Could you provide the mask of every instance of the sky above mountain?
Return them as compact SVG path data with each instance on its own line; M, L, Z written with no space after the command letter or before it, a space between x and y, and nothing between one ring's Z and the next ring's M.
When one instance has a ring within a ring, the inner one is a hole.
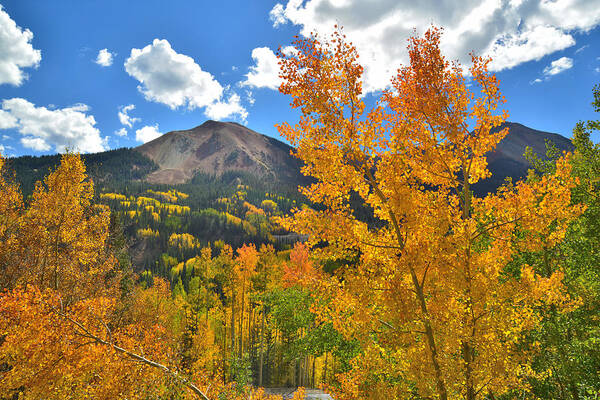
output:
M528 1L524 0L424 0L420 2L400 0L367 0L191 1L134 0L78 1L0 0L0 151L3 155L48 154L69 148L89 152L136 146L173 130L193 128L208 119L239 122L258 132L278 137L274 124L298 119L289 106L290 99L278 93L276 50L290 45L295 35L305 36L314 31L326 36L339 23L360 53L365 70L364 81L367 103L372 103L398 67L407 62L406 39L415 31L420 34L432 24L444 27L442 47L448 57L468 64L469 52L493 57L491 67L500 79L511 119L536 129L569 135L576 121L596 118L591 107L593 85L600 82L600 8L597 0Z

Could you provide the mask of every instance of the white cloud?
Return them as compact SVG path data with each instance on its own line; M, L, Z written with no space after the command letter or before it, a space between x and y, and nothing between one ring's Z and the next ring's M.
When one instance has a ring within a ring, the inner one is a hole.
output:
M249 71L246 75L246 80L240 83L243 86L247 86L257 88L267 88L277 90L281 84L281 80L279 77L279 68L277 56L275 54L269 47L260 47L252 50L252 58L254 61L254 65L249 67ZM296 51L295 47L289 46L282 48L282 53L289 55Z
M255 64L248 69L250 70L246 75L246 80L242 82L242 86L247 86L259 88L268 88L276 90L280 84L278 59L272 50L267 47L260 47L252 50L252 58Z
M534 60L538 60L547 55L574 45L575 41L571 35L567 34L556 28L545 26L538 26L528 31L514 35L495 43L488 49L487 54L493 58L489 68L494 71L498 71L512 68L524 62Z
M270 20L273 22L273 26L276 27L280 25L282 25L286 23L288 19L285 14L284 6L280 3L277 3L270 12L269 15Z
M538 78L535 79L529 83L533 85L534 84L541 83L542 81L542 79Z
M558 74L563 72L573 67L573 59L566 57L563 57L551 62L551 64L545 68L544 67L543 74L546 76L550 76Z
M130 56L124 64L128 74L140 82L138 89L147 100L162 103L173 109L180 107L186 107L191 110L206 107L205 114L214 113L214 109L229 109L234 114L219 113L223 118L238 115L243 118L246 111L240 104L227 104L231 99L235 100L237 96L231 95L225 100L225 88L215 79L213 75L205 71L189 56L175 52L167 40L154 39L153 43L141 49L132 48Z
M14 128L18 126L18 122L16 118L8 112L1 110L0 111L0 129L9 129Z
M418 34L432 24L445 27L441 45L445 55L451 60L457 59L464 64L470 63L469 52L491 56L495 59L489 68L495 71L508 69L529 61L536 60L575 44L574 33L588 31L600 24L600 9L596 0L558 0L554 1L538 0L463 0L459 8L453 0L440 1L434 0L380 0L376 2L367 2L359 0L289 0L284 4L275 4L269 15L275 27L287 22L300 26L301 35L307 36L312 32L318 32L321 36L330 34L334 25L338 24L344 27L344 32L357 48L365 67L364 86L366 93L385 88L398 67L407 63L406 41L416 26Z
M13 98L2 101L2 109L17 121L15 127L22 136L21 142L25 147L40 151L48 151L53 147L57 152L61 152L68 148L83 152L97 152L107 150L106 140L101 138L99 130L95 126L96 122L93 116L85 114L90 109L84 104L79 104L61 109L51 110L45 107L37 107L27 100L20 98Z
M127 136L127 130L124 128L122 128L118 130L113 133L118 136L123 137Z
M14 147L13 147L9 145L4 145L0 144L0 154L4 157L11 157L14 155L10 153L13 152L15 150Z
M115 54L110 52L106 48L99 51L97 57L95 61L98 65L105 67L111 66L113 62L113 58Z
M17 25L3 9L0 4L0 84L8 84L20 86L27 77L21 68L33 67L37 68L41 60L41 51L33 48L30 42L33 38L33 33L28 29L23 29Z
M155 139L163 135L159 131L158 123L152 126L145 126L137 130L136 131L136 141L143 143L145 143Z
M248 114L244 107L240 104L240 96L234 93L235 94L230 95L226 102L218 102L210 104L206 109L205 113L208 118L215 120L221 120L229 117L233 115L239 115L240 119L245 122Z
M47 151L51 149L51 147L45 140L41 138L31 137L25 137L21 139L21 143L24 147L32 149L38 151Z
M255 99L252 91L248 90L246 90L246 100L250 105L254 105L255 101Z
M137 118L129 116L128 112L133 110L135 109L135 105L131 104L128 105L119 107L118 117L122 125L127 126L130 128L137 122L141 121L141 118Z
M589 47L589 45L585 45L579 48L575 51L575 54L577 54L583 51Z

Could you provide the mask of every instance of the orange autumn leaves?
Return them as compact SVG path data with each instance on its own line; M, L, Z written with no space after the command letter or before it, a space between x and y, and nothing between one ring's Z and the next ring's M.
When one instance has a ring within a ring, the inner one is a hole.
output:
M311 273L311 284L327 301L322 303L320 315L330 320L345 336L360 339L363 352L340 382L352 383L344 398L403 398L416 391L422 397L479 399L488 394L498 395L523 384L530 371L527 365L530 355L517 349L518 340L541 319L536 306L548 302L564 310L576 306L577 301L565 295L560 271L540 272L517 262L519 252L551 248L563 239L568 224L584 211L581 206L571 204L571 190L576 183L570 172L569 155L558 161L555 174L509 186L482 198L473 195L472 185L489 176L485 154L494 149L508 131L496 129L507 119L506 111L497 112L504 100L498 88L498 79L486 69L490 60L472 55L472 66L468 69L472 84L467 85L464 67L444 59L439 46L441 31L431 27L423 37L410 38L408 48L410 63L399 70L374 107L366 109L360 82L362 71L356 51L339 30L326 42L315 36L295 42L297 52L279 55L283 81L279 91L292 97L292 107L300 109L301 117L297 124L282 123L277 129L297 148L297 155L304 163L303 173L316 178L316 183L302 189L310 200L323 206L316 210L303 208L281 222L290 229L308 235L315 256L324 260L358 259L337 271L335 277ZM370 223L358 217L349 200L357 197L371 210ZM303 274L301 263L295 274Z

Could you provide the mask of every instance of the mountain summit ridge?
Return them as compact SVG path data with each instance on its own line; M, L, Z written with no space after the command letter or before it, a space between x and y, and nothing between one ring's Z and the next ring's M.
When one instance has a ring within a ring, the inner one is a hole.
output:
M175 184L188 182L197 173L220 176L227 171L242 171L262 177L270 177L277 180L297 183L301 181L300 168L301 162L290 153L295 149L276 139L259 133L235 122L222 122L209 120L196 127L188 130L172 131L134 149L151 159L158 165L159 169L147 175L146 180L151 183ZM508 126L509 133L487 157L492 177L478 183L474 189L480 194L493 191L504 182L506 177L510 177L515 181L526 176L529 165L524 156L527 145L543 158L545 154L545 142L550 141L560 150L572 151L573 147L569 139L558 134L536 130L519 123L507 121L494 129L496 132Z
M259 133L237 123L208 120L197 127L187 130L171 131L134 149L149 158L158 165L159 169L148 175L146 179L152 183L176 184L187 182L197 173L219 176L228 171L242 171L263 177L268 176L278 180L299 178L299 161L291 155L292 147L275 139Z

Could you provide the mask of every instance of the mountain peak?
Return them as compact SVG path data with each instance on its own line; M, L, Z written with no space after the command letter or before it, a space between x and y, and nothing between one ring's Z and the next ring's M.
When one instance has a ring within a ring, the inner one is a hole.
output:
M208 120L193 129L169 132L152 141L137 147L136 150L147 156L159 165L159 169L146 177L150 182L170 184L183 183L190 180L198 172L219 176L228 171L241 171L272 179L297 178L299 165L297 160L290 155L291 147L275 139L263 135L237 123Z

